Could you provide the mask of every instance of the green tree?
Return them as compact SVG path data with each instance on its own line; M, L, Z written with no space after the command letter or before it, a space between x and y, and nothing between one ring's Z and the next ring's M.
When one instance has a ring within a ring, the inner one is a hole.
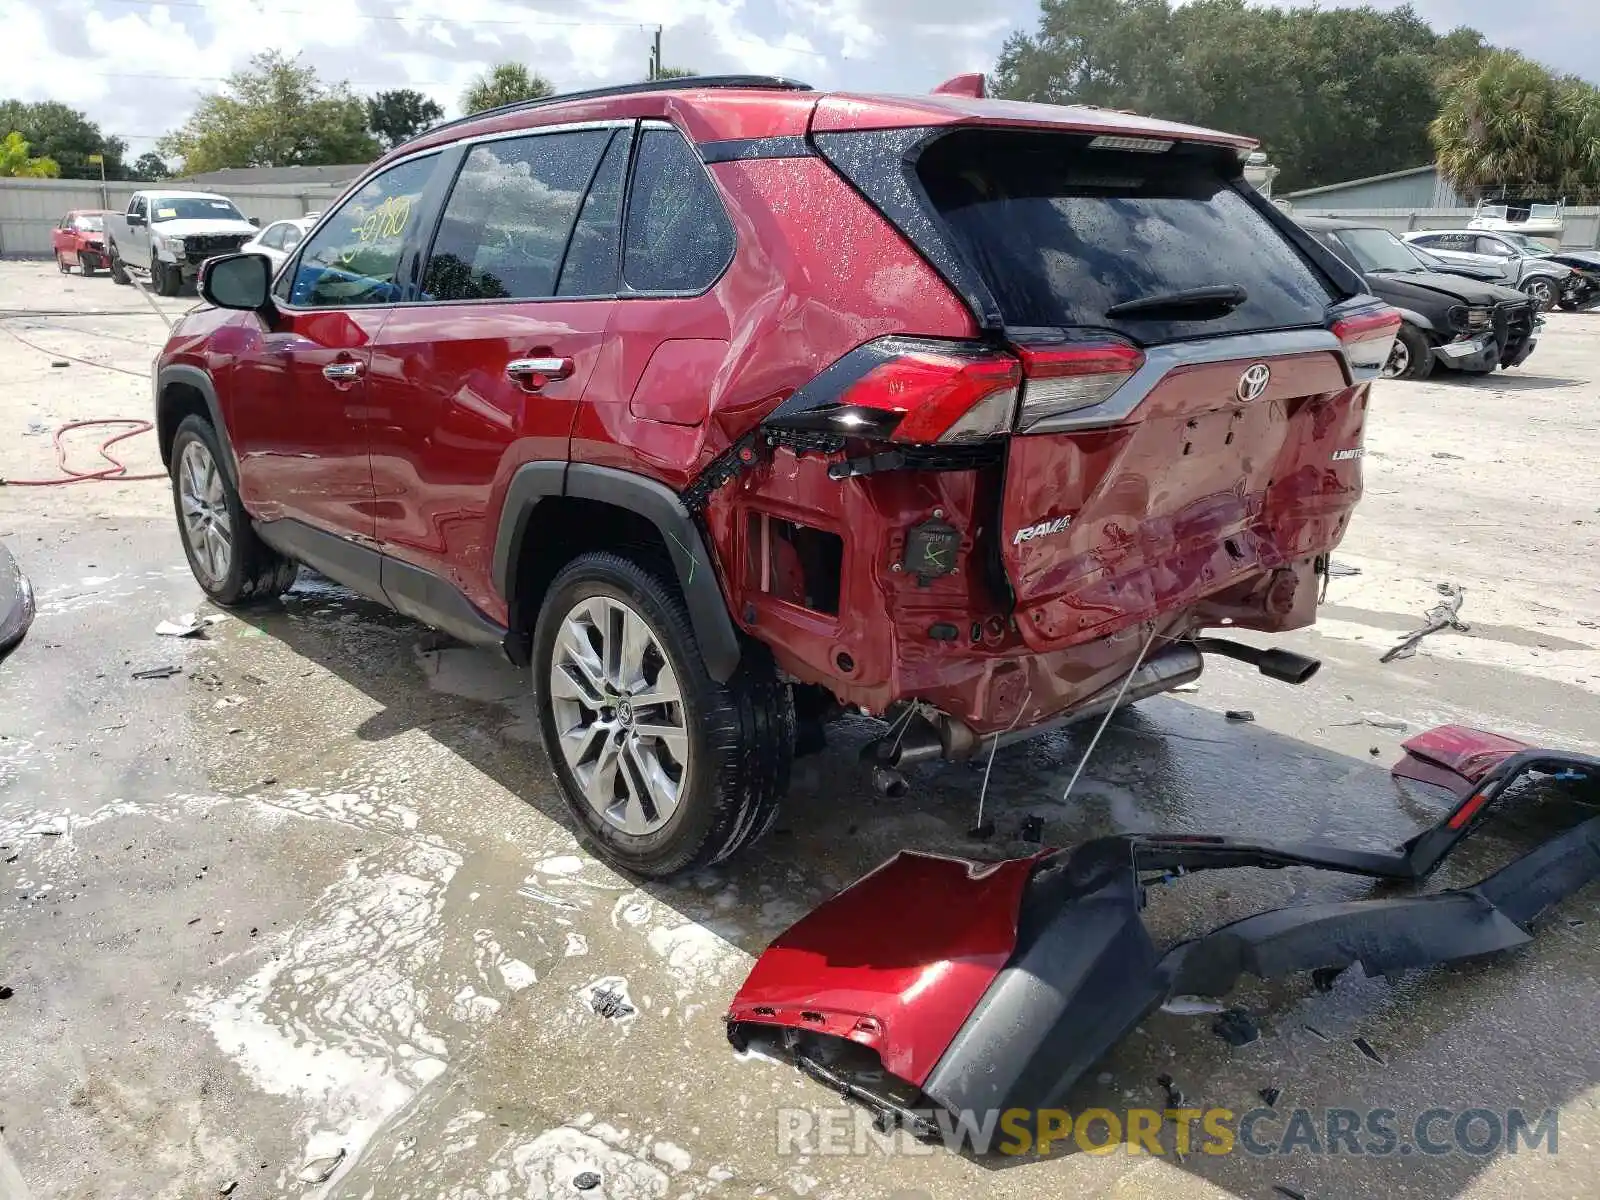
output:
M170 171L164 159L152 150L141 155L132 165L131 174L134 179L145 181L158 181L170 177Z
M108 137L82 112L55 101L27 102L9 100L0 102L0 129L20 131L35 154L53 159L59 164L63 177L100 179L102 165L88 161L93 154L103 156L106 178L119 179L127 176L123 161L128 146L121 138Z
M417 136L444 118L444 110L440 105L422 93L413 89L398 89L379 92L366 100L367 127L386 151Z
M60 175L59 165L50 157L32 157L30 146L21 133L15 131L6 135L0 142L0 177L35 178L54 178Z
M229 76L222 91L204 97L183 127L161 139L157 149L163 156L182 158L184 174L192 174L227 168L364 163L376 158L380 147L367 130L367 110L345 83L323 84L315 69L275 50L253 56L249 67Z
M467 115L508 104L544 98L553 94L554 88L548 80L517 63L502 63L494 66L474 79L461 98L463 113Z
M702 73L696 68L674 67L660 67L656 72L654 78L658 80L688 78L696 77ZM651 82L648 78L645 82Z
M1439 36L1408 5L1383 13L1370 8L1271 7L1229 0L1042 0L1035 32L1015 32L1004 43L991 83L994 94L1018 99L1098 105L1247 133L1258 138L1281 171L1278 187L1290 189L1416 166L1432 156L1426 127L1438 111L1439 79L1449 70L1484 54L1482 35L1464 28Z

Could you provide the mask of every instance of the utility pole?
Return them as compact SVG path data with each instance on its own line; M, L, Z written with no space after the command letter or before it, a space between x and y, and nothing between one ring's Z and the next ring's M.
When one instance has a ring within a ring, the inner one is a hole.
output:
M660 24L655 27L649 78L651 82L660 77L662 61L661 43L663 28Z

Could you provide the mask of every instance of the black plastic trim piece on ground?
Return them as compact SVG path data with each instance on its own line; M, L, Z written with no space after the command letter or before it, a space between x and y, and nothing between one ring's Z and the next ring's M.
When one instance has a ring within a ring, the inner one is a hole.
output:
M1174 995L1224 996L1247 973L1267 980L1306 970L1340 971L1358 962L1371 977L1503 951L1530 941L1529 924L1550 906L1600 878L1600 816L1558 834L1473 886L1432 894L1291 906L1243 918L1159 954L1140 917L1147 874L1241 867L1274 868L1295 865L1385 879L1420 882L1481 823L1511 787L1531 774L1576 773L1600 783L1600 757L1531 749L1504 759L1440 822L1392 852L1363 852L1309 843L1275 846L1215 837L1120 836L1101 838L1042 859L1023 896L1016 949L922 1085L928 1099L953 1111L1053 1107L1085 1073L1152 1010Z

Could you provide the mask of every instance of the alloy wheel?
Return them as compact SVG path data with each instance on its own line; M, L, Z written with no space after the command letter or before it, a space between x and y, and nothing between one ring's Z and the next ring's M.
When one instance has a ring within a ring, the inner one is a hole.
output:
M1382 378L1397 378L1403 376L1410 367L1411 359L1410 350L1402 338L1396 337L1393 342L1390 356L1382 371Z
M687 782L690 748L682 690L658 637L639 613L620 599L596 595L578 602L562 620L550 662L550 699L561 751L586 801L603 820L626 834L642 836L663 828L677 808Z
M1554 305L1555 293L1553 285L1548 279L1540 278L1530 281L1527 287L1527 293L1540 311L1546 311Z
M184 534L195 562L212 586L219 586L227 578L233 551L233 534L230 514L220 472L212 455L203 442L193 439L184 447L178 463L177 481Z

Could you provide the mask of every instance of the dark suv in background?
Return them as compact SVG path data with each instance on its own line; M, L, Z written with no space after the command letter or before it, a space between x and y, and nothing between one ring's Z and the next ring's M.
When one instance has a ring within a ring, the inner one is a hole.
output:
M1435 270L1389 230L1356 222L1307 217L1299 221L1316 239L1364 276L1370 292L1399 309L1405 321L1384 370L1385 376L1415 380L1428 378L1435 366L1479 374L1522 364L1535 350L1540 323L1529 296L1515 289Z
M1241 178L1248 139L1101 110L987 101L973 76L921 97L818 93L781 79L692 79L521 103L434 129L381 161L323 216L275 276L262 255L219 257L156 365L157 417L186 553L203 589L225 606L276 597L304 564L454 635L530 665L549 762L581 827L615 863L654 876L720 860L771 827L797 749L808 749L843 705L892 721L876 752L883 772L926 758L970 758L1005 740L1167 690L1199 675L1202 652L1231 654L1288 683L1310 677L1314 660L1196 635L1212 626L1281 631L1313 621L1319 585L1359 495L1369 382L1387 359L1400 318Z

